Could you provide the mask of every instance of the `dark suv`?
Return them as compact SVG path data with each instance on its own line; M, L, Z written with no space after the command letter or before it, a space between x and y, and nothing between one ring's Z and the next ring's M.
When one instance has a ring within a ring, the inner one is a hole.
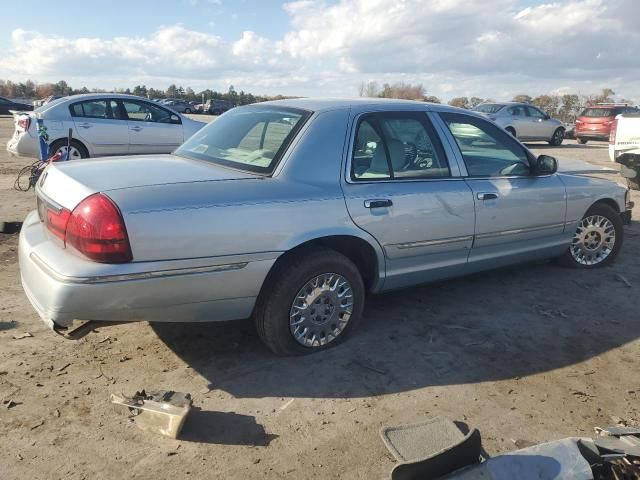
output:
M207 101L203 109L203 113L208 113L214 115L220 115L225 112L231 109L235 106L232 102L225 100L216 99L212 99Z
M588 140L598 140L607 141L613 124L617 115L625 113L637 113L640 111L637 107L633 107L626 104L600 104L583 109L585 110L576 118L575 135L579 144L586 144Z

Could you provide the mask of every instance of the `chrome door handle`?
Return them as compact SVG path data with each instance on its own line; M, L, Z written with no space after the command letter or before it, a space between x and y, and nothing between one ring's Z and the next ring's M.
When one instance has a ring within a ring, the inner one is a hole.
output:
M79 127L87 129L87 128L91 128L92 126L91 124L87 123L83 123L78 125Z
M131 128L131 130L138 132L142 130L142 127L138 126L129 127Z
M477 194L477 198L480 200L489 200L496 199L498 198L498 194L494 192L480 192L478 193Z
M369 200L365 200L364 202L364 206L371 209L376 208L381 208L388 207L392 206L393 202L389 199L371 199Z

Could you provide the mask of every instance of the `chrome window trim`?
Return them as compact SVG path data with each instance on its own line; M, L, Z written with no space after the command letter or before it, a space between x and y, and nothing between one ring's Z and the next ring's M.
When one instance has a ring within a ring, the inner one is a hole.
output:
M453 162L449 155L454 153L444 141L440 132L436 127L427 110L368 110L359 113L352 117L351 123L348 128L350 129L346 152L347 157L343 171L344 179L345 183L352 185L369 184L394 183L425 182L463 180L459 170L459 163L456 158ZM353 149L357 133L356 131L362 116L372 114L382 114L389 113L394 114L411 113L415 114L416 112L425 114L428 120L432 125L442 145L447 163L450 171L450 175L446 177L426 178L400 178L373 180L361 180L355 181L351 179L351 165L353 157Z
M154 279L203 273L214 273L228 271L239 270L245 267L250 262L243 262L227 264L161 270L113 275L79 277L63 275L54 270L35 253L31 252L30 257L45 273L58 282L68 284L97 284L136 280Z
M51 209L57 214L58 214L62 211L64 207L59 204L46 195L39 187L39 181L36 190L36 196L40 198L40 200L44 202Z

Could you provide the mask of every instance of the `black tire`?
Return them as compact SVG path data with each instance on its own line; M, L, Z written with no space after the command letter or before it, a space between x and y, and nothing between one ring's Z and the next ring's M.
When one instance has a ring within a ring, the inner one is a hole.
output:
M190 114L191 112L192 111L188 108L186 109L185 109L184 113L186 114Z
M254 319L259 336L268 348L277 355L286 356L310 354L339 344L349 336L361 319L365 297L365 288L360 272L350 259L336 251L321 247L314 247L300 250L283 259L274 268L268 275L258 299L254 313ZM353 296L353 308L346 327L335 338L324 345L304 346L295 339L289 328L289 314L297 294L307 282L324 273L334 273L342 276L349 282Z
M89 158L89 153L85 146L77 140L73 139L71 141L71 146L76 149L79 153L81 159ZM68 141L66 138L54 141L50 144L49 149L51 155L55 154L59 149L67 147ZM72 161L75 158L71 158Z
M615 233L615 242L613 248L606 258L598 263L591 265L586 265L578 262L571 253L571 247L568 248L562 256L558 258L558 263L564 266L568 267L586 269L600 268L609 265L614 261L622 246L624 237L624 228L620 214L609 205L602 203L597 203L590 208L586 213L583 218L584 219L590 216L597 215L607 218L613 225Z
M504 129L514 137L516 137L516 132L514 128L512 127L508 127Z
M557 128L553 135L551 139L548 143L552 146L560 146L562 143L564 139L564 135L565 131L564 128L560 127L558 128Z
M576 137L576 139L577 143L582 145L586 144L588 140L586 138L580 137Z

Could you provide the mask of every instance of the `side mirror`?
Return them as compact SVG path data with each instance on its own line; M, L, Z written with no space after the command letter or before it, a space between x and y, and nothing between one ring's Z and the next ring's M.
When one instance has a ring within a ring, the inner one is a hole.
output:
M550 120L551 117L549 115L545 115L544 120Z
M172 114L170 118L170 123L175 124L181 124L180 117L174 114Z
M557 172L558 164L557 160L555 158L548 155L541 155L537 157L535 162L534 175L550 175Z

